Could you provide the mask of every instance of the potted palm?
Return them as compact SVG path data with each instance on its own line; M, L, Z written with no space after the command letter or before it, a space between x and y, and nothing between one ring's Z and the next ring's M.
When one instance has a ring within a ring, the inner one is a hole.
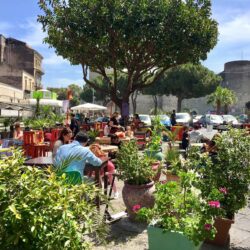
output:
M155 172L152 168L152 160L146 157L139 156L138 148L135 141L131 141L122 145L117 155L116 159L118 168L119 178L124 181L124 186L122 192L124 203L127 209L128 215L130 219L135 219L135 212L133 209L134 203L140 203L144 207L152 207L154 203L153 191L155 191L155 187L153 179L155 175Z
M229 230L234 220L234 214L246 205L249 192L250 174L250 137L246 135L246 130L231 129L220 136L217 136L215 140L217 152L211 156L207 154L201 154L196 151L190 152L187 164L198 173L201 178L197 185L201 191L202 199L216 199L220 201L221 207L224 212L224 216L216 219L215 225L218 231L214 240L213 243L220 245L224 245L227 243L229 236Z
M168 149L165 155L165 158L167 169L166 169L162 172L166 175L167 181L179 181L178 171L181 170L182 166L182 164L179 152L174 148L172 147Z
M205 238L211 238L215 235L215 230L213 226L213 216L219 212L218 208L210 206L207 202L203 201L193 190L192 184L196 178L194 173L180 172L181 180L179 183L175 182L170 182L157 185L155 195L155 203L153 208L141 208L139 203L134 205L137 210L137 218L141 220L149 222L148 231L149 250L193 250L200 249L200 247Z

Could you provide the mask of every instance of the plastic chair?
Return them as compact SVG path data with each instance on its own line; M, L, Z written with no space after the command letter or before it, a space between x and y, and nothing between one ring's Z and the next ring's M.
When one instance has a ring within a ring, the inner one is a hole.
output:
M23 137L24 145L30 145L34 144L34 138L35 132L33 131L24 131L23 133Z
M176 133L176 135L175 140L180 141L182 140L182 138L184 131L184 126L172 126L171 129L171 131Z
M33 148L31 152L32 152L31 158L32 156L32 158L43 157L47 156L48 149L48 145L40 144L42 145L37 144L39 145L31 145L31 148Z
M52 129L51 132L50 148L52 150L54 146L55 143L59 137L62 130L63 129Z

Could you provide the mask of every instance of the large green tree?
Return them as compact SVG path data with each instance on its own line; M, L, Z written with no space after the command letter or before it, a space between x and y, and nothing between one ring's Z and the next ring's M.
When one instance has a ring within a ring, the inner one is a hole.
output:
M40 0L39 4L44 14L38 16L38 21L42 23L43 29L47 34L46 43L55 48L56 53L67 59L73 64L82 65L84 79L90 86L107 94L121 109L127 107L124 103L128 104L130 95L136 90L141 89L157 81L166 70L174 66L190 62L197 62L206 58L207 54L217 43L217 22L211 18L211 0L126 0L108 0L104 1L96 0ZM100 74L108 84L110 88L105 88L88 79L89 70ZM118 93L118 75L122 72L127 75L126 87L122 93ZM108 76L107 69L113 72L113 78Z
M186 99L202 97L212 93L216 88L222 80L221 77L216 75L216 74L205 67L199 64L195 65L190 63L183 65L179 66L169 69L159 81L159 88L155 87L155 91L162 95L163 94L167 95L171 94L177 97L177 109L180 113L181 109L181 106L183 99Z
M208 103L213 105L216 109L217 114L220 114L221 112L221 108L224 107L224 113L227 114L229 109L229 106L235 104L237 100L237 98L234 92L231 90L227 88L224 88L220 86L218 86L214 92L208 97Z

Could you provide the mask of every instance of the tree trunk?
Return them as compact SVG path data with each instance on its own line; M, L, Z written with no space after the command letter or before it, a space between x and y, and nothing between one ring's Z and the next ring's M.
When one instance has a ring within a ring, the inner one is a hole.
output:
M182 100L184 100L180 97L177 97L177 112L180 112L181 110Z
M227 104L225 104L224 107L224 113L227 114L228 114L229 108Z
M216 112L219 116L221 109L221 102L219 101L217 101L216 106L216 110L217 108Z
M153 95L155 96L152 96L154 103L154 115L157 115L158 102L157 95Z
M132 104L133 110L133 114L136 114L137 104L136 102L138 94L138 90L137 90L131 94Z

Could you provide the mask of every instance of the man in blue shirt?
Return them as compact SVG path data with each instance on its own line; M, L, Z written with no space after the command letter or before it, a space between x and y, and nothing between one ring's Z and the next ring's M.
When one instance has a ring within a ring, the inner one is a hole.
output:
M80 173L83 180L83 174L86 162L90 163L94 166L101 166L102 162L99 158L94 155L89 149L90 148L85 147L87 144L89 139L87 135L86 134L82 132L78 132L76 136L74 141L72 143L63 145L59 147L56 154L55 161L55 166L60 166L60 163L64 162L71 158L73 160L69 160L69 165L65 168L64 172L67 172L76 171Z

